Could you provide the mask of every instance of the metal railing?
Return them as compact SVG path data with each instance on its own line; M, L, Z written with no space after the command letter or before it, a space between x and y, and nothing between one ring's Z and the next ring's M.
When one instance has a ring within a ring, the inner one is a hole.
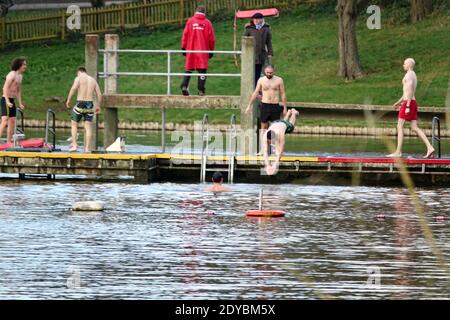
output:
M17 144L19 138L23 138L25 137L24 124L24 114L21 108L16 108L17 112L17 114L14 131L13 138L13 146L14 148L18 147ZM17 125L20 124L20 127Z
M204 114L202 122L202 126L201 130L202 134L202 142L201 161L200 180L202 183L205 182L206 178L206 171L207 157L209 142L209 129L208 118L208 114Z
M52 135L52 150L56 150L56 120L55 113L52 109L48 109L47 112L46 116L45 135L45 143L48 144L49 133L50 134ZM51 121L52 121L52 125L50 128L50 117L52 118Z
M172 68L171 64L172 60L171 54L190 53L194 53L233 54L241 54L241 51L228 51L190 50L155 50L133 49L120 49L114 50L100 49L99 52L103 53L104 59L104 71L98 73L99 78L106 78L109 76L162 76L167 77L167 95L171 95L171 77L190 76L205 76L205 74L195 73L182 73L172 72ZM167 72L108 72L108 53L146 53L167 54ZM236 74L226 73L207 73L206 77L241 77L240 73ZM105 94L107 91L107 83L105 80L104 90Z
M441 140L440 125L440 121L439 117L434 116L432 120L432 144L435 149L435 143L437 143L438 157L439 158L441 158ZM437 133L436 131L437 128Z
M236 121L236 117L234 113L231 117L230 122L229 150L230 154L229 153L228 174L228 181L230 184L234 182L234 178L235 158L237 150L237 134Z

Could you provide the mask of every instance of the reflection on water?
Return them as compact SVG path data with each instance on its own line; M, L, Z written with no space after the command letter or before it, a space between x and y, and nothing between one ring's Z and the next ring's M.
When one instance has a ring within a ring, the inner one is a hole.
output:
M254 185L234 184L232 193L215 196L203 192L205 185L168 183L146 185L108 184L12 182L2 182L0 189L0 298L85 298L204 299L283 298L290 299L331 297L344 298L446 298L450 296L448 275L434 257L421 231L416 213L409 196L403 189L389 188L305 186L289 185L266 186L265 207L288 211L287 217L270 219L246 218L243 213L248 209L257 207L258 188ZM437 243L446 261L450 261L449 221L435 222L434 215L448 215L450 207L450 194L447 189L419 190L419 196ZM72 213L69 209L72 201L96 200L108 203L104 213ZM368 268L377 267L381 272L380 287L367 285ZM79 277L79 286L66 286L75 277ZM387 217L380 221L375 218L382 213Z

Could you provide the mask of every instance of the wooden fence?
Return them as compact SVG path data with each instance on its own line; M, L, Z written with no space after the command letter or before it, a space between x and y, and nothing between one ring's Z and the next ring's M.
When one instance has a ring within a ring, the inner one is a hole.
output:
M152 27L177 23L181 24L194 13L198 0L148 0L143 2L115 5L105 8L95 8L81 9L81 29L75 31L83 34L108 32L120 29L129 29L141 27ZM71 15L62 10L56 13L45 15L11 19L5 18L0 18L0 47L3 48L9 44L55 39L65 39L69 32L75 32L67 29L67 20ZM284 8L291 3L310 2L316 2L311 0L300 1L296 0L205 0L200 2L206 6L208 17L225 10L232 12L237 9L254 9L271 7Z

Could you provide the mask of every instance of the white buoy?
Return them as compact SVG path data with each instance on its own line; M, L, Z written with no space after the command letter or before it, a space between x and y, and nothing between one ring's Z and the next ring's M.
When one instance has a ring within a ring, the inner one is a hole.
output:
M96 201L80 201L82 202L77 202L73 203L72 207L72 211L103 211L104 209L104 204L100 202Z
M106 151L109 152L124 152L125 150L125 138L123 137L118 137L113 144L112 144L106 148Z

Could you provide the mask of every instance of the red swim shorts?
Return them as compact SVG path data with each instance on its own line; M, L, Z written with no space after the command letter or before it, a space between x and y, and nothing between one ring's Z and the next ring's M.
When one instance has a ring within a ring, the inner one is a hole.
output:
M408 114L406 114L406 110L407 100L404 100L401 106L399 111L398 118L401 119L408 121L417 120L417 116L418 108L416 101L417 100L411 100L410 106L410 110Z

